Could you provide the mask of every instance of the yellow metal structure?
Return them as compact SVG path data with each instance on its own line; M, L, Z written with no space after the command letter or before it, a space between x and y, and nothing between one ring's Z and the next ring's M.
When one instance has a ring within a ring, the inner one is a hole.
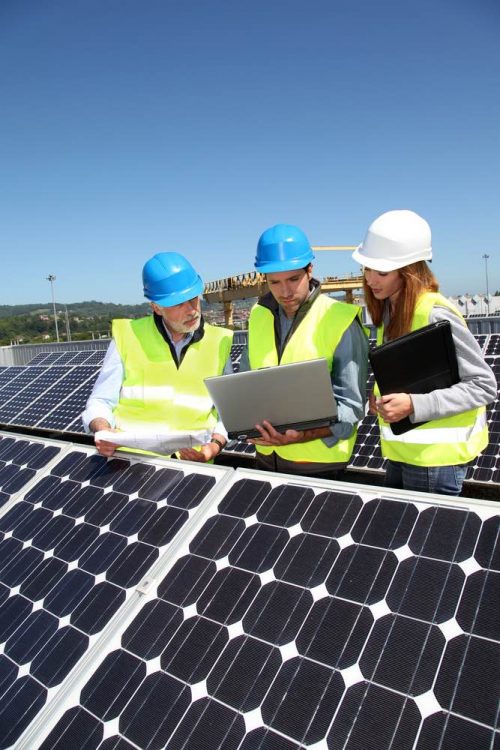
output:
M239 299L246 299L260 296L268 290L264 274L252 272L233 277L229 277L212 282L206 283L204 291L204 301L223 303L224 307L225 324L230 327L233 325L233 301ZM344 291L346 295L346 301L353 302L353 290L362 288L363 276L351 276L345 277L326 277L321 280L321 291L326 293Z

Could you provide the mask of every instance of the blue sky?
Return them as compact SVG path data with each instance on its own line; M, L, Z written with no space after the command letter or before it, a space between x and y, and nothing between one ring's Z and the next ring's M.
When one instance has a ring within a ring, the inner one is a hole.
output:
M141 267L154 252L173 250L187 254L206 281L252 270L257 238L266 227L279 222L299 224L314 245L359 243L374 217L393 208L411 208L431 223L435 256L433 267L446 294L485 292L485 252L488 256L489 292L500 289L499 232L500 204L500 6L496 0L222 0L2 0L0 7L0 249L2 261L0 305L50 301L48 274L56 274L56 301L66 303L91 299L121 303L142 302ZM321 277L359 271L349 253L325 252L317 255L316 274Z

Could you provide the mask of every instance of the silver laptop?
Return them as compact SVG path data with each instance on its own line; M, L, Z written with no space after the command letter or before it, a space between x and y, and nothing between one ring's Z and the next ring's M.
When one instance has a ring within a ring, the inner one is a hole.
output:
M322 358L227 375L206 378L204 381L222 422L227 430L229 438L242 440L260 436L254 426L268 420L278 432L284 432L288 429L302 430L329 425L337 420L337 404L333 394L331 379L326 359Z

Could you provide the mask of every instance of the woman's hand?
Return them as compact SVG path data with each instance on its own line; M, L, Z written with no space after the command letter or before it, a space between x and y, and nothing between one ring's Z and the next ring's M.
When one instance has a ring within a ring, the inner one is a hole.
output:
M410 395L405 393L396 393L379 397L376 401L377 412L385 422L390 423L397 422L413 413L413 404Z

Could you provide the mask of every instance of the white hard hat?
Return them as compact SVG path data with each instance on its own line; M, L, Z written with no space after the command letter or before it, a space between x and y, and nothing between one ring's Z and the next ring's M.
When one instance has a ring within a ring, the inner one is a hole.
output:
M405 210L392 210L383 214L373 221L369 228L363 241L352 254L352 258L367 268L382 272L389 272L419 261L432 259L431 232L428 222L413 211Z

